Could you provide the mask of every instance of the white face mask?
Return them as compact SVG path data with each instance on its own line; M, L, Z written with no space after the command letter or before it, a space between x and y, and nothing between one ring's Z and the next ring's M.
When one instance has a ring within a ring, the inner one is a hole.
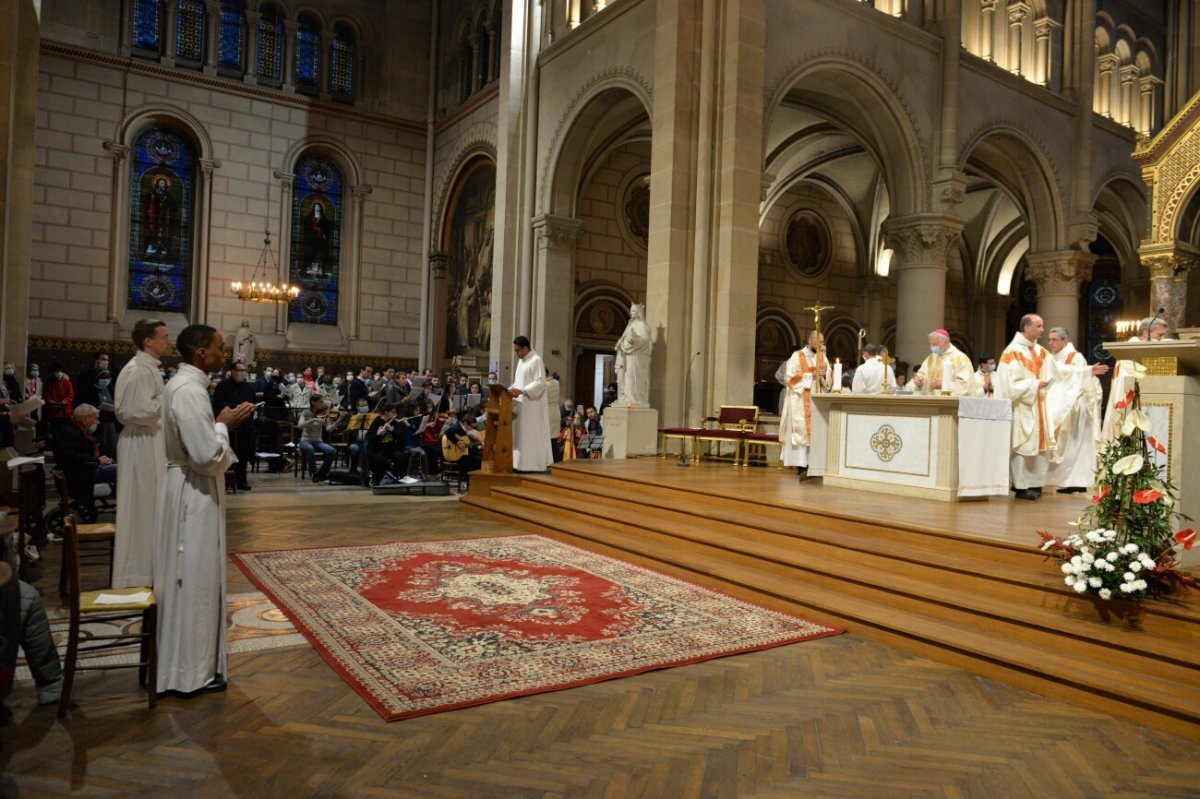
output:
M87 430L89 434L95 433L98 428L98 423L93 423L88 426Z

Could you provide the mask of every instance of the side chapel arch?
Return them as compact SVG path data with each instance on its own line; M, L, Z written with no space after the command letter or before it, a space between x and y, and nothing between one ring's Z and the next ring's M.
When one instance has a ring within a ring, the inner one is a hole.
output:
M445 358L462 357L486 360L491 344L491 302L495 219L496 163L493 151L480 147L465 153L452 172L438 210L438 258L444 269L444 279L437 281L433 291L434 308L444 309L445 319L441 323L434 316L433 352Z

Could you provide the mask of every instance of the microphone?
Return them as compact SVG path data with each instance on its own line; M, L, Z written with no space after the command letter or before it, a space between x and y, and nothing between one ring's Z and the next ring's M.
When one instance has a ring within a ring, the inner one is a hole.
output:
M1152 318L1146 332L1148 341L1150 339L1151 331L1154 329L1156 322L1160 320L1161 315L1165 313L1165 307L1159 307Z
M690 374L695 359L702 353L698 350L690 358L685 377L685 387L683 408L684 416L684 427L689 426L686 424L689 405ZM685 447L681 446L681 450L677 466L684 467L690 467L690 463L688 459L688 454Z

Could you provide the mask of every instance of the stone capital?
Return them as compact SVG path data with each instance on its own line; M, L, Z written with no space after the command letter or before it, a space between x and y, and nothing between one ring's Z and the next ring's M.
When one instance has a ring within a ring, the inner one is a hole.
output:
M360 203L364 201L366 197L372 193L373 187L366 184L356 184L349 187L355 200Z
M950 247L955 246L961 237L962 223L953 217L931 214L889 220L884 223L883 228L886 246L893 250L898 259L900 269L914 266L946 268L946 260Z
M211 177L213 171L220 168L222 165L221 159L199 159L199 163L203 174L207 177Z
M1064 27L1061 23L1048 16L1044 16L1035 20L1034 24L1035 36L1039 39L1048 38L1054 29Z
M550 214L541 214L530 220L540 249L571 249L575 246L578 234L583 224L581 220L575 218Z
M290 188L293 184L295 177L294 173L288 173L281 170L273 170L273 176L286 188Z
M933 185L933 192L935 200L943 212L949 213L965 200L966 181L960 173L937 181Z
M129 145L119 144L110 140L105 140L102 144L103 148L109 152L115 164L118 164L127 157L131 149Z
M1101 73L1108 73L1119 66L1120 61L1117 55L1109 53L1097 56L1097 64Z
M430 268L430 274L433 279L444 279L446 276L450 257L448 253L441 251L434 251L429 253L428 259Z
M1077 296L1082 283L1091 279L1093 266L1097 258L1094 254L1073 250L1067 251L1031 254L1026 257L1027 264L1024 275L1038 286L1039 296L1060 295Z
M1010 25L1018 25L1024 22L1031 10L1028 4L1021 2L1008 4L1007 12Z

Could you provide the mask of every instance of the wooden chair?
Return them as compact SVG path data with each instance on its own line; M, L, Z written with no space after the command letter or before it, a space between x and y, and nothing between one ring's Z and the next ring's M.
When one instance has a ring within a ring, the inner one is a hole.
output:
M115 552L115 524L110 522L99 523L76 523L76 530L79 547L79 559L91 561L107 558L109 569L108 580L111 584ZM54 468L51 472L59 497L64 530L67 516L72 516L66 487L65 474L58 468ZM60 597L66 598L68 590L68 559L64 553L60 566L59 585Z
M709 445L715 442L717 446L717 458L721 459L720 448L723 443L732 443L734 447L733 462L735 466L743 465L743 450L747 437L755 431L757 427L759 408L755 406L737 406L727 405L720 408L717 416L704 418L706 427L695 434L697 448L702 443ZM716 424L709 428L708 424Z
M58 712L60 718L67 717L75 672L138 667L139 682L148 692L148 702L151 709L156 707L157 627L157 604L150 586L82 592L79 553L79 537L74 514L69 514L64 521L64 560L67 564L70 620L65 658L62 691ZM123 665L78 665L80 654L107 649L134 642L140 643L138 663ZM141 631L108 635L89 635L88 646L80 646L81 626L84 620L102 622L123 621L141 617ZM99 601L102 594L128 596L149 591L147 599L120 604L104 604Z

